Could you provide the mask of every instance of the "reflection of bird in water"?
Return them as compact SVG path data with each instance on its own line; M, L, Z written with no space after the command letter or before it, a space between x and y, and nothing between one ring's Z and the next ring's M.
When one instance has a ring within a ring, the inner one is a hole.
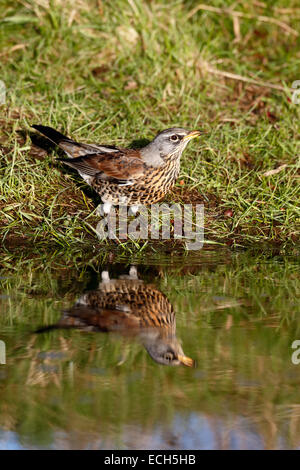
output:
M156 362L166 365L178 365L183 364L190 367L194 366L194 361L185 355L176 336L176 322L173 308L166 296L150 284L146 284L138 278L136 268L131 266L129 275L124 275L117 279L110 279L107 271L102 272L102 279L97 290L89 291L82 296L70 310L66 311L57 324L52 326L40 329L39 333L54 328L77 328L88 331L94 331L117 332L131 336L138 337L150 355Z

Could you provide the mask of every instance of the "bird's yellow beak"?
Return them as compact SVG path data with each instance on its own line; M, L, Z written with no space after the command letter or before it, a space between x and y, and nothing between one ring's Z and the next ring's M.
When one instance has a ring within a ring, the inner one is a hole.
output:
M203 132L199 130L195 130L190 132L184 137L183 137L182 141L188 141L201 135L202 133Z
M186 356L182 355L178 355L178 359L180 362L181 363L188 367L195 367L195 361L192 359Z

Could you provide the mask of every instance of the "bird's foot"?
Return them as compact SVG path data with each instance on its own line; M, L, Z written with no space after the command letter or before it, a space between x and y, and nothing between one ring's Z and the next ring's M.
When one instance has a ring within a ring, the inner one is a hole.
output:
M135 216L139 209L139 206L138 205L134 205L129 207L128 215L133 216L131 215Z

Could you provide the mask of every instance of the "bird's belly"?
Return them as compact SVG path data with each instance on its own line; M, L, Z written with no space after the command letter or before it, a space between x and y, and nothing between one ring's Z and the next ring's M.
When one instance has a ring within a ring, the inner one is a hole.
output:
M158 171L149 170L145 175L139 179L136 179L131 185L123 186L113 183L109 181L95 180L91 185L101 197L103 201L111 203L115 205L133 205L152 204L161 200L165 195L174 185L179 173L179 164L176 163Z

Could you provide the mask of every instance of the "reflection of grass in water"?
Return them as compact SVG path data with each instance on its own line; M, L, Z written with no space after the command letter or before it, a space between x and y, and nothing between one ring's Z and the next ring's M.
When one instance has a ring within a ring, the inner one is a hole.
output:
M24 268L17 266L16 273L2 280L2 294L8 294L10 298L1 298L1 331L7 343L8 359L0 395L1 409L1 427L16 430L25 440L46 445L55 429L86 432L86 444L94 433L103 440L120 438L126 424L137 424L150 432L157 423L165 423L166 429L177 411L183 414L193 411L203 413L213 421L215 416L222 416L229 425L235 414L248 417L264 440L266 447L276 446L277 437L283 433L291 446L298 446L300 437L297 366L291 364L291 342L300 337L298 317L299 276L295 260L264 256L250 257L243 252L230 258L225 256L221 263L209 262L209 258L201 266L140 268L144 275L166 293L176 310L178 337L182 339L185 352L198 361L198 368L194 370L162 367L154 364L140 345L125 339L104 334L58 331L38 336L29 333L39 326L57 321L62 309L68 307L87 285L95 284L93 269L50 269L57 265L55 258L42 275L36 268L42 263L37 258ZM90 263L94 270L101 271L101 267L94 262ZM60 352L60 358L48 352ZM59 262L63 265L64 259L59 256Z

